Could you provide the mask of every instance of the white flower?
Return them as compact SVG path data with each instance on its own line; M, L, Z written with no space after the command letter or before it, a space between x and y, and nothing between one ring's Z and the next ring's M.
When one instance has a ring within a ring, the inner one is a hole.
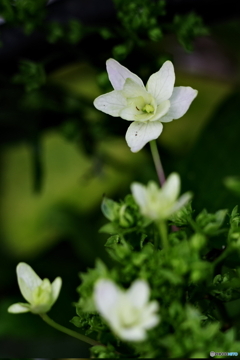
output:
M151 181L145 186L139 183L133 183L131 186L131 190L134 198L137 204L139 205L141 213L148 218L154 220L161 220L166 219L176 212L181 208L188 203L192 196L189 192L184 194L178 199L180 191L180 176L176 173L172 173L160 189L155 182Z
M144 280L138 280L134 281L129 289L125 291L116 286L111 280L101 279L96 283L94 291L94 297L97 310L107 322L115 334L121 339L129 341L140 341L146 339L146 330L154 327L159 323L160 319L156 313L159 307L157 301L153 301L149 302L150 289L148 283Z
M31 312L37 314L42 314L48 312L57 299L61 288L62 282L61 278L57 277L52 283L47 279L42 280L27 263L19 263L17 267L17 277L20 290L23 296L29 303L17 303L12 305L8 308L8 312L13 313L18 313Z
M100 96L95 99L94 105L97 109L115 117L119 116L124 119L133 122L129 127L126 134L126 141L132 152L136 152L142 149L147 142L158 138L162 131L163 127L162 123L171 121L174 119L178 119L186 113L191 103L197 95L197 91L189 87L174 87L175 79L173 64L169 61L165 62L158 72L151 75L145 87L141 79L119 63L113 59L109 59L106 63L109 79L114 89L112 92Z

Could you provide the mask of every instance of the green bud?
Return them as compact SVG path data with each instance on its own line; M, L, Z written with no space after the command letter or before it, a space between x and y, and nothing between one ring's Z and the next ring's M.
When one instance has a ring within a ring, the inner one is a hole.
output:
M134 223L134 217L132 216L127 208L127 205L125 204L121 206L119 212L119 223L121 227L127 228L133 225Z
M205 246L206 242L206 237L204 235L197 233L195 234L194 234L190 240L190 247L194 250L198 251L202 249Z

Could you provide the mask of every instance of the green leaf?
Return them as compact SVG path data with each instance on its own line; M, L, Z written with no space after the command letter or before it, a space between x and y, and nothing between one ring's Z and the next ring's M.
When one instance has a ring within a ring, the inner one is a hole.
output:
M119 230L118 226L114 223L108 223L104 225L99 229L100 234L101 233L105 233L110 234L112 235L115 234L119 232Z
M101 205L101 209L104 215L108 220L113 221L117 218L117 214L120 206L119 205L118 203L106 197L104 197L104 198Z

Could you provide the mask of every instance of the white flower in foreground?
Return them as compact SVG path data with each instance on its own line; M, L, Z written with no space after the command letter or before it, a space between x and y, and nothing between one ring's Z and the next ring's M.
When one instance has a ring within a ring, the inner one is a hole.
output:
M146 330L154 327L159 323L160 319L156 313L159 307L157 301L153 301L149 302L150 289L148 283L143 280L138 280L134 281L129 289L125 291L120 289L112 280L102 279L96 283L94 291L94 297L97 310L107 322L115 334L121 339L129 341L140 341L146 339Z
M17 303L12 305L8 308L8 312L13 313L18 313L31 312L37 314L42 314L48 312L57 299L61 288L62 282L61 278L57 277L52 283L47 279L42 280L27 263L19 263L17 267L17 277L20 290L23 296L29 303Z
M178 199L180 191L180 176L176 173L172 173L160 189L155 182L151 181L145 186L139 183L133 183L131 186L131 190L134 198L137 204L139 205L141 213L146 217L153 220L160 220L167 219L181 208L187 204L193 195L189 192L184 194Z
M174 119L178 119L186 113L191 103L197 95L197 91L189 87L174 87L175 79L173 64L169 61L165 62L158 72L151 75L147 83L146 88L140 78L119 63L113 59L108 59L106 65L109 79L115 91L99 96L95 99L94 105L97 109L106 113L114 117L120 117L126 120L134 122L129 127L126 134L126 141L132 152L136 152L142 149L147 142L158 138L162 131L163 127L162 123L171 121Z

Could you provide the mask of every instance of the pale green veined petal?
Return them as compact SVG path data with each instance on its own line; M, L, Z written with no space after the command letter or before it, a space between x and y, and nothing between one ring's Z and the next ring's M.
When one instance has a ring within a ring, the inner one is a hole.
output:
M138 84L141 86L145 86L144 85L141 79L135 74L130 71L125 67L115 60L113 59L109 59L106 63L107 70L109 79L115 91L116 90L122 90L123 87L126 79L129 78L133 80Z
M116 285L111 281L106 279L102 279L97 282L94 289L94 298L96 307L100 314L107 318L109 317L109 313L111 309L115 304L118 300L120 291Z
M138 97L140 96L144 98L145 103L151 103L152 99L152 96L147 92L145 88L141 86L131 79L129 78L127 78L124 84L124 86L122 90L123 95L127 98L131 98Z
M133 282L131 286L127 292L127 296L132 304L134 305L134 307L140 308L144 306L148 301L150 293L150 291L149 286L147 282L143 280L137 280Z
M145 102L142 96L137 96L139 97L131 98L127 99L127 105L120 113L120 117L126 120L133 121L134 121L137 115L142 113L141 109L145 104ZM143 115L147 115L149 114L145 114Z
M157 121L157 120L161 121L161 119L168 111L170 107L170 102L171 101L167 100L163 102L159 105L157 107L156 113L154 115L150 120L153 121Z
M194 100L198 93L198 91L193 89L190 87L185 87L179 86L181 87L175 87L173 91L173 93L170 99L170 106L169 110L166 115L162 118L161 119L162 122L169 122L173 120L174 119L178 119L184 115L186 113L190 106L193 100Z
M29 265L25 263L19 263L17 267L17 277L20 290L24 298L30 303L32 302L32 291L42 283L41 279Z
M164 184L163 183L162 191L164 195L169 201L171 204L171 202L175 202L180 192L180 178L178 174L176 173L172 173L172 175L171 173Z
M191 192L186 192L188 193L184 193L178 200L174 205L171 210L171 214L169 215L171 215L178 211L179 210L188 203L191 199L193 195Z
M22 313L29 312L30 310L30 305L28 304L21 303L17 303L12 305L8 308L8 312L10 313L14 313L16 314L18 313Z
M151 75L147 83L146 87L148 92L155 98L158 105L162 102L168 100L171 96L172 94L175 81L175 77L173 65L170 61L166 61L162 66L159 71Z
M57 277L53 282L51 285L52 287L52 294L53 300L52 304L56 301L59 295L61 289L62 283L62 279L59 277Z
M128 129L126 135L126 140L128 145L131 149L132 152L137 152L143 148L147 142L148 142L154 139L157 139L161 133L164 126L160 123L162 122L154 121L155 122L148 121L147 123L139 122L136 121L131 124Z
M114 117L118 117L121 111L127 104L127 102L121 91L112 91L112 92L102 95L98 97L94 100L94 106L99 110Z

